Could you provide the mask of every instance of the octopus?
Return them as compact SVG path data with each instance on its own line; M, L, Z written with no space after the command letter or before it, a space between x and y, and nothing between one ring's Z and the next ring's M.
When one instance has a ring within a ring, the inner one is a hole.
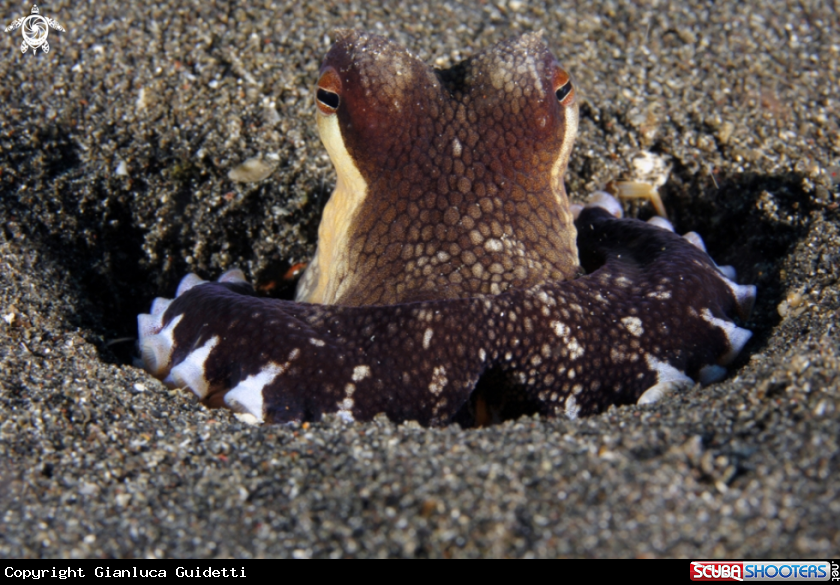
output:
M240 270L230 270L211 283L191 273L180 282L174 299L155 298L149 314L138 315L139 351L144 369L171 387L188 388L208 407L227 407L250 421L281 423L316 420L331 412L348 421L366 421L383 412L393 421L414 420L424 425L482 425L527 414L574 417L596 414L614 405L648 404L689 385L719 381L752 335L734 322L748 317L755 299L755 286L736 284L733 268L716 266L696 234L677 235L667 221L647 222L622 217L620 204L602 193L586 206L571 206L563 181L578 126L578 100L572 76L556 61L539 32L503 41L446 70L432 69L399 45L375 34L343 30L325 57L314 92L319 134L336 169L337 185L323 212L315 254L299 283L294 301L258 297Z

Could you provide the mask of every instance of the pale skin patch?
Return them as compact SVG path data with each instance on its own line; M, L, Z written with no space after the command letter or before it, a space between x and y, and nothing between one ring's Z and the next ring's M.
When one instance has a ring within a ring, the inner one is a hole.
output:
M225 395L224 400L229 407L236 412L249 414L255 417L258 421L262 422L264 418L263 396L262 392L264 388L285 371L285 366L271 362L258 373L247 377Z
M571 419L577 419L580 409L580 408L574 395L569 395L565 402L565 412L567 416Z
M203 399L209 390L207 381L204 375L205 367L205 363L210 353L220 340L219 336L215 336L210 339L201 347L191 352L185 360L171 370L169 376L163 381L177 387L189 387L198 397Z
M564 214L564 218L569 230L570 242L575 242L577 231L574 225L572 214L570 210L568 199L563 183L563 178L577 132L579 118L577 105L565 110L565 134L561 150L556 158L551 170L551 186L559 208Z
M438 366L433 369L432 380L428 388L430 392L436 396L440 394L448 383L448 380L446 376L446 370L444 366Z
M348 256L350 232L360 208L368 193L368 186L346 148L341 133L337 116L328 116L318 112L317 123L321 139L336 169L337 179L336 187L325 208L318 232L318 243L315 259L307 272L313 271L316 276L315 282L308 282L305 274L295 300L302 302L332 304L339 300L342 293L351 283L346 280L349 276Z
M569 343L565 346L569 351L569 360L575 360L583 356L583 348L574 337L569 339Z
M569 329L566 325L561 322L557 321L551 322L551 326L555 334L559 337L563 337L563 338L567 337L569 333Z
M637 404L651 404L659 401L662 397L675 390L690 387L694 382L691 378L665 361L661 361L649 354L646 354L645 359L650 369L656 372L657 376L657 383L646 390L638 399Z
M183 315L178 315L164 328L157 333L146 331L141 331L141 355L146 369L157 376L161 376L165 371L166 366L169 362L174 342L174 330L183 318Z
M711 325L720 329L726 336L730 346L730 351L720 358L721 363L728 364L735 358L753 334L750 331L736 326L735 324L713 316L708 308L703 308L701 315L704 320Z
M558 321L552 321L550 325L555 334L563 340L565 350L570 360L576 360L583 356L585 352L584 349L577 340L571 336L571 331L569 327L563 323Z
M423 338L422 345L424 349L429 349L431 340L433 335L433 331L431 328L427 328L424 333Z
M644 329L641 320L637 317L629 316L621 319L621 322L625 329L632 335L636 337L641 337L644 333Z
M353 387L353 391L348 391L346 398L337 403L338 408L337 415L345 422L354 422L355 418L352 412L355 403L351 396L356 387ZM348 384L348 387L354 385Z
M352 381L357 382L361 381L366 378L371 376L371 371L368 365L359 365L354 368L352 376Z

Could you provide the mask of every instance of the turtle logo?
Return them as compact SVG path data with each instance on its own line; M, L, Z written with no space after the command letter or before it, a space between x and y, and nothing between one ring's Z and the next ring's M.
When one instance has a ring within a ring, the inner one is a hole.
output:
M23 42L20 49L23 54L31 47L33 50L33 54L37 53L37 49L40 47L44 53L48 53L50 49L47 39L50 28L64 32L65 30L58 22L53 19L41 15L37 5L33 5L29 16L19 18L11 23L5 30L9 32L22 27Z

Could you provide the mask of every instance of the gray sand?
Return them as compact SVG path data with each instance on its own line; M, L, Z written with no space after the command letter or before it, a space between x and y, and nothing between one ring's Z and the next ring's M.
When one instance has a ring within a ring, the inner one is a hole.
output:
M606 1L581 13L573 3L502 2L498 4L373 6L367 2L224 4L173 1L142 9L122 2L54 2L43 8L68 30L50 33L50 54L20 54L20 32L3 33L0 66L0 545L0 556L127 557L373 556L836 557L840 548L840 406L838 186L831 176L840 161L838 106L840 28L829 2L651 3L641 7ZM259 281L313 253L319 213L332 189L334 173L315 132L311 90L332 29L341 25L378 31L408 46L427 61L445 66L505 37L542 28L560 60L575 74L583 97L581 132L566 183L578 199L627 171L629 157L642 148L671 156L674 167L663 197L679 231L698 230L718 263L735 265L741 281L758 285L759 301L748 325L756 334L726 381L671 397L655 407L621 407L582 421L525 418L482 430L428 429L385 421L348 425L332 419L298 427L246 426L225 411L208 411L185 392L169 390L130 363L136 316L157 296L172 296L178 279L191 270L209 278L236 264ZM227 172L256 155L278 168L260 183L233 183ZM19 2L1 3L4 26L30 9Z

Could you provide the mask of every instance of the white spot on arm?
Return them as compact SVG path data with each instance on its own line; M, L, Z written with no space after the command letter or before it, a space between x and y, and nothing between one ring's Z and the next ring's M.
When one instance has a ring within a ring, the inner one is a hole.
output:
M221 339L215 335L199 348L190 352L185 359L171 370L168 376L164 379L164 383L174 387L186 387L193 391L200 399L204 399L209 390L208 383L204 375L206 360L212 350Z
M177 316L164 328L158 333L153 332L159 327L159 323L155 322L159 317L150 316L146 319L138 319L140 339L140 349L144 367L155 376L159 376L165 373L171 358L174 341L174 330L183 318L182 314Z
M657 373L657 383L650 387L641 395L637 401L638 405L651 404L656 402L673 390L683 388L687 386L693 385L694 381L682 372L678 370L666 362L658 360L650 354L646 354L645 359L649 367Z
M640 337L644 333L644 329L641 320L637 317L632 316L628 316L621 319L621 323L630 334L636 337Z
M359 365L354 368L352 376L352 380L355 382L358 382L366 378L371 376L371 371L368 365Z
M244 379L225 395L224 402L235 412L251 414L261 423L264 419L262 390L268 385L273 382L276 377L285 371L285 367L275 363L270 363L259 372Z
M730 350L724 355L719 358L720 363L727 365L735 359L752 335L751 331L738 327L733 323L714 317L708 308L702 309L702 318L710 324L721 329L727 338L730 345Z
M356 390L356 386L352 383L347 383L345 386L345 398L338 402L337 403L338 409L337 414L344 422L354 422L355 418L352 412L354 405L354 400L352 397ZM367 366L359 366L363 368Z
M424 349L428 349L433 335L433 331L431 328L427 328L424 333L423 338L422 344Z
M567 344L567 348L569 352L569 358L572 360L576 360L584 355L584 349L575 338L571 338Z
M569 333L569 328L564 324L558 321L552 321L551 326L555 334L559 337L567 337Z
M571 329L563 323L559 321L552 321L550 324L555 334L563 340L565 344L565 348L571 360L576 360L584 355L584 349L577 340L571 336Z
M339 410L337 412L338 417L342 419L346 423L354 422L355 418L352 412L354 405L354 400L348 397L338 403Z
M431 382L428 387L430 392L436 396L441 393L448 382L446 375L446 370L444 366L438 366L434 368Z
M568 418L573 420L577 418L580 410L580 406L577 403L576 399L574 395L569 395L565 402L565 413L568 417Z

